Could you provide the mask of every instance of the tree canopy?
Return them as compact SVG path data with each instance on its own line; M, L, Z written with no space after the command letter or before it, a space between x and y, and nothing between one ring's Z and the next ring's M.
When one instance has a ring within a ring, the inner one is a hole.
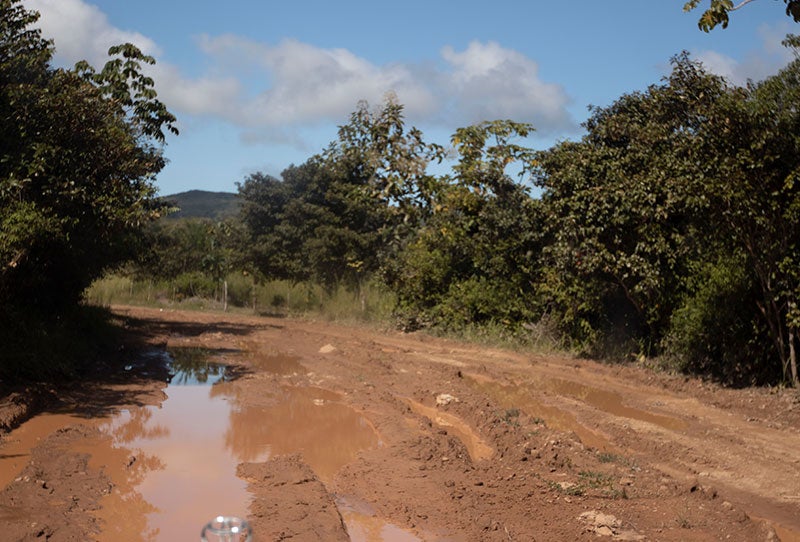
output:
M155 62L130 43L110 48L111 59L99 73L82 61L73 70L52 67L53 46L34 25L39 14L24 8L18 0L0 0L0 300L3 310L0 324L9 343L16 341L22 354L49 332L44 320L55 321L76 307L86 286L110 269L133 257L139 248L143 225L159 216L154 179L165 163L162 151L165 130L177 133L174 117L156 97L153 80L142 73L142 65ZM13 359L15 351L10 345L6 352Z
M133 254L136 236L142 224L158 216L153 178L165 164L160 145L164 139L163 129L174 131L174 118L156 98L152 80L142 74L140 64L154 62L130 44L110 49L113 58L97 73L83 61L73 70L51 68L52 44L43 38L39 30L30 27L39 15L26 10L15 0L1 0L0 5L0 136L3 142L0 160L0 303L32 305L44 309L58 309L75 303L86 286L103 272Z

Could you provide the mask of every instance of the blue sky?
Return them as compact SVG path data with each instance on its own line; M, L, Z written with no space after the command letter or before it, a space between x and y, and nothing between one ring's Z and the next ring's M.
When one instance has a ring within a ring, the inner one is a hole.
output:
M509 0L448 2L439 0L393 2L369 1L286 1L228 0L224 3L201 0L23 0L24 5L41 13L39 24L45 36L54 40L58 65L71 66L81 58L101 67L109 45L131 41L158 60L152 71L160 97L178 117L181 135L169 138L164 152L169 162L157 181L162 196L190 189L232 191L248 174L259 171L276 176L289 164L300 164L336 138L337 125L344 124L360 99L377 106L391 90L405 106L407 124L421 128L429 141L446 144L455 129L480 121L503 118L532 123L538 131L527 143L534 148L547 148L559 140L579 138L589 105L606 106L624 93L647 88L669 72L669 59L685 49L712 70L739 84L777 72L791 57L779 44L787 32L800 32L785 14L783 1L757 0L731 15L730 27L706 34L695 26L701 11L683 13L684 0Z

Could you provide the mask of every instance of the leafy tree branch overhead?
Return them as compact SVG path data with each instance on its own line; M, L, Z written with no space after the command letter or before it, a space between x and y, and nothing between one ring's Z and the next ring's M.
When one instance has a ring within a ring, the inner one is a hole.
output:
M743 8L756 0L741 0L738 4L730 0L710 0L710 5L701 15L698 21L698 27L702 30L706 32L713 30L716 26L721 25L723 29L728 27L729 21L729 13ZM783 0L786 6L785 9L786 15L790 17L796 22L800 22L800 0ZM689 12L697 8L704 1L700 0L691 0L686 2L683 8L685 12Z

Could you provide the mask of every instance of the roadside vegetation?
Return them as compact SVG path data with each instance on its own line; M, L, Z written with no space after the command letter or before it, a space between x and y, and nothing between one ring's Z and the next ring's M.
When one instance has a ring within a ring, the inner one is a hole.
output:
M140 75L139 62L150 61L129 45L111 52L123 55L97 74L84 65L71 72L48 67L52 46L26 27L36 19L9 0L3 5L2 99L4 132L19 142L1 163L0 301L20 314L52 318L73 305L92 280L86 298L93 303L141 302L277 313L327 312L330 316L390 321L403 329L504 337L612 360L651 359L672 370L703 375L734 385L800 383L797 366L800 273L800 59L761 82L738 87L710 73L683 52L673 57L671 74L646 89L625 94L609 106L592 108L582 138L539 151L522 145L535 126L510 120L487 121L456 130L447 147L426 141L422 132L405 124L402 104L391 94L376 108L361 102L328 148L274 177L257 171L239 183L240 211L233 219L161 221L152 178L164 164L159 144L174 120L155 98L150 81ZM71 108L39 100L44 110L15 107L56 82L66 106L88 100L99 125L88 134L68 116ZM26 127L58 115L65 116L52 140ZM90 160L112 142L119 161L99 170ZM428 165L445 160L452 164L449 174L432 175ZM796 49L799 40L789 35L785 45ZM18 361L38 369L38 360Z

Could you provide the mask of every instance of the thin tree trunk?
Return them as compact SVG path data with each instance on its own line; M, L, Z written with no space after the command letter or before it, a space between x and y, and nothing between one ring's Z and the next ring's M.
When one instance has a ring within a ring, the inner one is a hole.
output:
M791 373L792 383L794 387L800 387L800 380L798 376L798 371L796 355L795 340L795 333L793 328L790 328L789 333L789 361Z
M227 280L223 280L222 294L223 298L223 311L225 312L227 311L228 301L228 285Z

